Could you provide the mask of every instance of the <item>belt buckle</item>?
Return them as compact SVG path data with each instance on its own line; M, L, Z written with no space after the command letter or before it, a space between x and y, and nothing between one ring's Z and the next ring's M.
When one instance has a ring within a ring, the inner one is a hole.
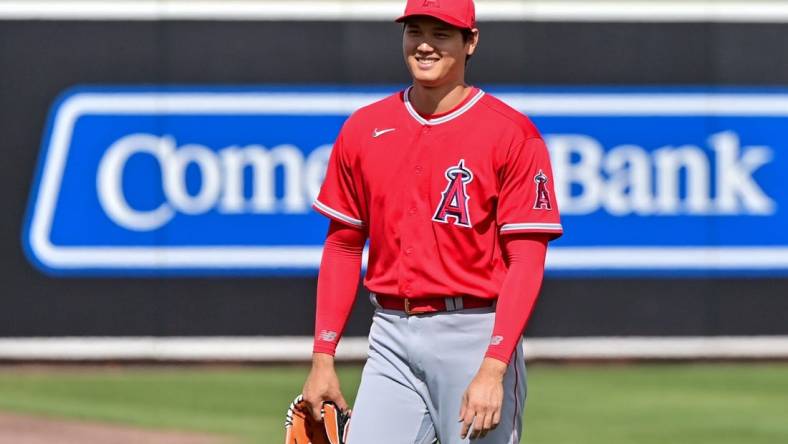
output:
M404 298L404 310L407 315L410 316L414 314L411 310L410 302L408 298Z

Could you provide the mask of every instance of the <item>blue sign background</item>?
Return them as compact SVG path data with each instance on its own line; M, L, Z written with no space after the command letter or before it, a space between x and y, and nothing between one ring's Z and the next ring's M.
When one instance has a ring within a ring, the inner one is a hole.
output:
M319 146L333 141L347 116L167 116L165 120L158 116L88 116L80 117L75 128L72 146L80 148L71 152L64 176L52 232L52 240L59 245L125 245L129 246L184 245L267 245L317 245L326 234L321 231L325 217L312 211L302 215L221 214L215 209L196 217L178 213L166 226L151 232L132 232L112 222L101 207L96 194L95 173L105 149L122 137L134 133L146 133L159 136L172 135L177 145L198 144L214 149L260 144L269 149L285 143L300 147L305 156ZM124 193L130 205L139 210L153 210L164 201L159 164L149 155L134 155L126 166L124 177ZM187 188L194 194L199 188L201 178L197 168L188 168L187 173ZM275 189L282 190L283 178L279 170ZM245 174L245 190L251 190L251 174ZM89 229L73 230L84 226L86 220L91 222Z
M87 112L75 120L48 236L51 244L66 251L84 248L239 247L321 247L327 220L311 210L301 214L222 214L214 208L201 215L178 214L163 227L150 231L131 231L113 222L101 207L96 190L96 171L107 148L122 137L136 133L173 137L178 147L195 143L216 151L231 146L260 145L268 149L284 144L298 147L305 158L319 146L332 143L348 113L210 114L93 113ZM753 179L776 204L776 213L768 215L612 215L602 209L583 215L562 214L565 233L550 249L560 253L562 248L609 248L676 247L774 249L782 254L788 250L788 189L782 177L788 170L788 137L785 133L788 121L784 115L652 115L541 115L534 113L530 116L544 134L581 134L599 141L606 151L618 145L635 144L648 153L666 146L695 145L705 152L709 160L710 199L715 198L715 157L707 142L710 135L726 131L735 131L741 142L740 156L750 146L768 146L774 157L754 172ZM53 127L68 100L81 94L190 93L294 93L304 95L373 93L383 96L398 88L389 88L131 88L78 88L67 91L52 107L22 239L29 259L43 271L53 274L167 275L216 273L245 275L316 272L317 264L295 266L287 262L259 266L215 265L161 267L149 266L54 265L38 252L31 241L32 223L39 214L40 186L53 142ZM495 95L531 93L580 96L601 93L625 97L631 94L679 94L702 97L723 93L747 97L754 94L787 97L785 90L626 88L490 88L484 88ZM126 200L136 209L151 210L165 201L159 165L151 156L134 155L125 166L123 188ZM775 262L774 266L730 266L654 267L598 267L590 253L587 267L553 267L549 270L567 275L706 273L731 273L784 274L788 269L788 260ZM195 167L187 169L186 186L192 193L199 189L201 179ZM282 191L283 174L278 170L275 189ZM244 181L248 196L252 179L247 170ZM684 195L686 184L684 179L679 185ZM573 195L581 192L575 185Z
M531 116L534 122L543 134L556 133L589 135L604 143L605 148L634 143L650 151L667 146L695 145L710 153L707 138L712 134L732 130L738 134L743 146L762 145L771 147L775 158L771 162L756 170L753 177L777 203L776 213L768 216L754 215L724 215L694 216L638 215L615 216L601 210L583 216L561 215L566 234L553 245L582 246L628 246L635 245L658 246L717 246L788 245L788 189L783 178L788 170L788 137L785 130L788 126L788 117L724 117L720 116L690 117L659 117L651 116L637 117L615 116L609 117ZM710 155L710 182L715 183L715 163ZM681 189L685 191L686 183L682 180Z

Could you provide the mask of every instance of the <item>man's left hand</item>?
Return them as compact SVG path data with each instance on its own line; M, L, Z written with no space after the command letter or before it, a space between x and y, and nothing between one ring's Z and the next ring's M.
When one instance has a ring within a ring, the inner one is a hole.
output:
M503 379L508 365L498 360L486 357L476 375L463 395L459 421L464 422L461 431L461 439L467 438L474 439L483 437L500 423L503 398Z

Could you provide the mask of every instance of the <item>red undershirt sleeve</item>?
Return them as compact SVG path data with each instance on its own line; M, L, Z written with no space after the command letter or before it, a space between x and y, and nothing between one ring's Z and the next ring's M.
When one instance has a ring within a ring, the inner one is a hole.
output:
M550 234L511 234L502 237L504 257L509 267L498 297L495 320L491 341L485 356L496 359L508 364L515 347L519 345L520 339L537 300L543 279L545 257Z
M324 246L318 279L314 345L313 352L334 354L347 322L356 297L362 259L362 253L367 237L366 231L332 220L330 223Z

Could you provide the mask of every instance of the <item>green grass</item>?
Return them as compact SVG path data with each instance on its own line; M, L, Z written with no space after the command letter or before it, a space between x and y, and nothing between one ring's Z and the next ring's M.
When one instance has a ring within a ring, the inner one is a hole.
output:
M533 444L616 444L620 443L769 444L788 442L788 364L680 364L673 365L562 366L536 365L529 367L529 392L526 413L525 443ZM281 441L284 410L300 389L307 372L307 367L286 367L225 369L177 368L130 368L65 370L56 368L35 370L8 368L0 371L0 409L5 410L122 423L146 427L212 432L234 436L245 442L270 444ZM360 367L350 366L339 369L345 394L351 403L360 375Z
M526 435L528 443L596 443L617 444L621 443L654 444L675 443L744 444L788 442L788 365L659 365L653 366L578 367L535 367L530 374L530 386L526 415Z

